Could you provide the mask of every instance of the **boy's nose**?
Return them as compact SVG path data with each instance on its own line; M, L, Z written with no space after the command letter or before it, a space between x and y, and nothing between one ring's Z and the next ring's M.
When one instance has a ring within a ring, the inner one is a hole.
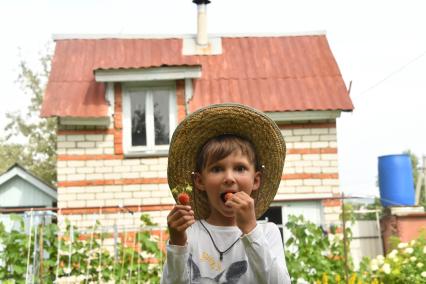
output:
M234 174L232 170L227 170L226 172L225 170L224 183L227 184L231 184L235 182L235 179Z

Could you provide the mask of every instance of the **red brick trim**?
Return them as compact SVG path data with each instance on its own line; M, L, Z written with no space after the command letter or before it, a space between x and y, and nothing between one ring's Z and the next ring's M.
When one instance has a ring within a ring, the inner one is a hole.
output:
M307 123L283 124L285 123L278 124L278 127L282 129L286 129L305 128L336 128L336 122L325 122L323 123Z
M60 187L86 186L94 186L115 185L119 185L142 184L167 184L167 179L165 178L134 178L132 179L118 179L106 180L108 179L102 180L90 180L68 181L62 181L58 182L57 186Z
M335 122L331 122L329 123L310 123L292 124L278 124L279 128L284 129L291 129L310 128L336 128L336 124Z
M122 121L122 87L120 83L115 83L114 86L114 103L115 101L114 110L114 146L115 154L119 155L123 154L122 135L122 126L123 128Z
M79 161L84 160L120 160L124 159L124 155L58 155L58 160L63 161L70 161L75 160ZM298 149L288 149L287 154L336 154L338 149L334 148L320 148L316 149L306 148L302 148Z
M58 155L57 158L57 160L62 161L76 161L95 160L120 160L124 159L124 156L122 155Z
M287 154L336 154L337 152L337 148L297 148L295 149L289 149L287 150Z
M341 201L338 197L337 199L326 199L322 200L322 205L325 207L336 207L341 206Z
M185 81L183 80L177 80L176 85L177 113L177 118L178 122L180 122L186 117L186 113L185 94Z
M282 175L281 179L284 180L303 179L338 179L338 173L297 173L293 174L286 174Z
M88 186L120 185L141 184L167 184L167 178L135 178L131 179L117 179L107 180L109 179L101 180L90 180L68 181L62 181L58 182L57 186L60 187ZM282 175L281 180L303 179L338 179L338 173L300 173L296 174L286 174Z
M110 213L108 214L123 212L128 212L129 209L132 212L143 212L158 211L171 210L174 205L172 204L165 205L153 205L131 206L124 206L124 208L120 208L115 206L107 207L85 207L67 208L63 208L59 209L58 214L67 215L101 214Z

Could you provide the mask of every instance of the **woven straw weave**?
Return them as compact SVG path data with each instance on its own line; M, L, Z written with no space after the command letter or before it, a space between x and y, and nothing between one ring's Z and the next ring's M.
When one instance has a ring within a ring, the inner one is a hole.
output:
M200 109L183 120L174 132L170 146L168 161L168 181L170 189L176 188L178 191L188 185L193 185L192 178L192 173L195 169L197 154L205 143L213 137L224 134L233 134L245 138L253 143L260 165L264 165L262 172L262 185L257 191L253 191L251 197L255 200L256 212L256 218L260 217L269 207L278 189L283 170L285 155L285 144L283 136L275 123L263 113L249 107L238 104L219 104ZM204 192L193 189L191 195L191 205L194 210L196 219L206 219L210 212L207 196Z

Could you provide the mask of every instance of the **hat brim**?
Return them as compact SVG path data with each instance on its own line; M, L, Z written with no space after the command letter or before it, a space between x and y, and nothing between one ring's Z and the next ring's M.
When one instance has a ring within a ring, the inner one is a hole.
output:
M192 174L195 170L196 164L196 158L203 145L212 138L224 134L233 134L251 141L255 148L258 160L258 164L263 166L260 189L253 191L251 196L255 201L256 218L258 218L268 209L276 194L282 177L286 149L284 139L278 126L265 114L254 109L240 104L216 104L198 110L184 119L175 130L170 144L167 170L169 187L178 193L183 190L189 185L193 185ZM193 189L191 193L191 205L195 213L196 219L206 219L210 213L210 207L205 192ZM173 195L177 203L177 194Z

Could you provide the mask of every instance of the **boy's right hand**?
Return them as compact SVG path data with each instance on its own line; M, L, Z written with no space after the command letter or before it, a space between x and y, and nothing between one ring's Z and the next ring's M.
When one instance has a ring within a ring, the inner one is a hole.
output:
M169 244L174 245L185 246L187 241L186 230L188 227L195 223L194 213L190 206L186 205L175 205L173 209L170 212L167 217L167 223L169 230L170 237Z

